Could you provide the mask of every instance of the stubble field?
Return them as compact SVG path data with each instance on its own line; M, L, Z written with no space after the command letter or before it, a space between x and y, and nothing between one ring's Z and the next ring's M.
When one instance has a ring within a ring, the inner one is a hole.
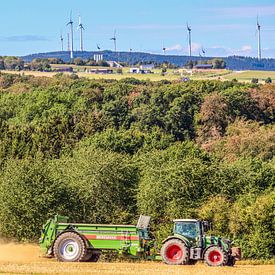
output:
M246 275L263 275L261 274L270 275L275 274L275 265L238 265L232 268L230 267L214 268L208 267L203 264L197 264L193 266L168 266L160 262L147 262L129 263L123 262L107 263L103 262L95 263L60 263L53 259L49 259L41 257L38 245L8 244L0 244L0 274L99 274L103 275L118 274L127 274L131 275L138 274L151 274L170 274L174 275L178 274L199 275L216 275L220 274L227 275L231 274Z

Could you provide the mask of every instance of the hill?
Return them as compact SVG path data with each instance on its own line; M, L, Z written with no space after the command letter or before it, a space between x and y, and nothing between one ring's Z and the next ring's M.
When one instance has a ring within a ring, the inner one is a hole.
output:
M129 62L132 64L139 62L153 62L162 63L166 61L173 64L180 66L184 65L190 60L190 56L168 55L153 54L141 52L132 52L131 54L128 52L118 52L116 53L112 51L102 51L105 60L110 61L114 60L118 60L122 62ZM270 71L275 70L275 59L263 59L259 62L257 58L237 56L231 56L227 57L224 57L221 59L225 60L228 69L235 70L268 70ZM68 51L64 51L62 52L58 51L56 52L38 53L24 56L22 57L24 61L29 62L36 58L60 58L66 62L70 61L70 55ZM82 52L75 52L75 57L79 57L84 59L93 58L94 54L98 54L100 52L92 51L86 51ZM192 56L192 61L205 60L209 60L215 57L204 57Z

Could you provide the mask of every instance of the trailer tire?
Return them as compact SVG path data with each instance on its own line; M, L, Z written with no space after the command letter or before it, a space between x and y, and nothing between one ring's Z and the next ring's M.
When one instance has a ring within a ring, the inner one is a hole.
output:
M57 260L64 262L80 262L85 261L85 260L87 256L87 248L85 242L80 235L75 232L65 232L58 236L54 244L53 249L54 255Z
M217 246L213 246L209 248L208 248L205 253L204 256L205 263L209 266L225 266L228 262L228 254L221 248Z
M186 245L185 243L178 239L170 239L164 243L161 249L161 254L163 262L169 265L185 265L189 263L189 249Z

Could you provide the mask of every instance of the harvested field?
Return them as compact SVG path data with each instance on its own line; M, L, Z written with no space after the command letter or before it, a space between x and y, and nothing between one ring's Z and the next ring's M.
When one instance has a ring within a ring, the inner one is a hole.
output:
M228 267L216 268L207 267L203 264L199 264L192 266L168 266L159 262L124 263L106 263L102 262L98 263L63 263L57 262L53 259L40 258L39 246L35 245L9 244L0 244L0 274L99 274L103 275L108 274L145 274L166 274L211 275L221 274L226 275L230 274L249 275L259 275L263 274L267 275L271 275L275 274L275 265L238 265L233 268Z

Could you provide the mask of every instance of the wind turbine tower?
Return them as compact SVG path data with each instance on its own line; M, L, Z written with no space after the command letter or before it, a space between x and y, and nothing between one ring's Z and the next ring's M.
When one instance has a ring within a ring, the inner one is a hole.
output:
M187 22L188 39L189 41L189 54L190 58L192 56L192 52L191 37L191 28L188 24Z
M60 36L61 46L61 50L63 53L64 48L63 45L64 39L62 34L62 32Z
M258 60L261 60L262 56L261 49L261 25L259 23L258 16L257 18L257 23L258 39Z
M67 51L70 52L70 36L68 32L67 35Z
M81 18L79 15L79 23L78 28L80 32L80 51L84 52L83 51L83 30L85 30L82 23L81 22Z
M70 14L70 20L67 24L67 26L70 25L71 36L71 40L70 55L71 59L75 58L74 57L74 55L73 51L74 53L73 40L73 26L72 15L72 11Z

